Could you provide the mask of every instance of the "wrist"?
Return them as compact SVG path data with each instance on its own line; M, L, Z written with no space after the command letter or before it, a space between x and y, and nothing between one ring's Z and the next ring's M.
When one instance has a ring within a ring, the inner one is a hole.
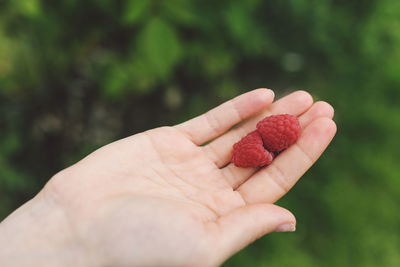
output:
M46 200L43 193L39 193L35 198L29 201L15 211L0 223L0 261L7 266L73 266L84 266L91 265L84 261L85 253L77 239L74 235L64 210Z

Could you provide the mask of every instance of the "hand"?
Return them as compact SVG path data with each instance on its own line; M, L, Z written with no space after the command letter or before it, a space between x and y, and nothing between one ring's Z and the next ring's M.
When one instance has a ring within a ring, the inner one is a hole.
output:
M242 95L198 117L173 127L162 127L137 134L102 147L71 167L55 175L35 199L10 216L0 225L0 229L13 229L13 225L20 224L24 214L29 213L41 230L34 231L36 240L41 240L49 254L58 246L65 246L63 259L78 262L84 265L142 266L212 266L220 264L236 252L263 235L275 231L293 231L295 227L295 218L289 211L273 204L285 194L317 159L328 145L336 131L332 107L324 102L314 103L310 95L302 91L295 92L271 104L274 96L271 90L259 89ZM302 134L297 142L277 157L270 166L261 169L253 168L238 168L229 162L232 145L243 136L254 129L257 122L267 115L281 113L297 114L302 127ZM32 250L41 247L30 240ZM31 236L26 233L20 237L21 242ZM35 206L36 212L31 211L30 205ZM234 125L241 122L238 126L228 131ZM50 257L43 252L43 257Z

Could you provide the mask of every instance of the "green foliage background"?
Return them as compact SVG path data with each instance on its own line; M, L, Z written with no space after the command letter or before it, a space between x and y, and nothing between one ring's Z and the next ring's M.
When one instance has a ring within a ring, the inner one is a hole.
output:
M280 203L294 212L298 219L297 232L293 234L272 234L261 239L229 260L227 266L400 266L400 166L398 162L400 158L400 2L396 0L291 0L284 1L239 0L84 0L0 0L0 220L34 195L53 174L78 160L96 148L119 138L158 126L175 124L199 114L236 95L257 87L273 87L278 97L297 89L307 89L315 98L328 101L335 107L338 132L334 141L318 162Z

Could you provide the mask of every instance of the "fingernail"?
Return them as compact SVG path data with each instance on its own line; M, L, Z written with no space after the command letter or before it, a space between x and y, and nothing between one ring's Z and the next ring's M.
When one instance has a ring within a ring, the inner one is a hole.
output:
M275 229L275 232L293 232L297 229L296 228L295 224L291 223L289 224L283 224L279 226Z
M275 98L275 94L273 90L272 89L268 89L272 94Z

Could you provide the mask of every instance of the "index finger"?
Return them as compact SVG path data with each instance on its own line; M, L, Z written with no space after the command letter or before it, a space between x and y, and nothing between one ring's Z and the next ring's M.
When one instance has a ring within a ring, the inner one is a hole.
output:
M197 117L176 126L175 127L183 133L194 143L198 145L201 145L219 136L224 133L236 124L249 117L257 113L271 104L274 97L273 91L269 89L257 89L238 96L207 112Z

